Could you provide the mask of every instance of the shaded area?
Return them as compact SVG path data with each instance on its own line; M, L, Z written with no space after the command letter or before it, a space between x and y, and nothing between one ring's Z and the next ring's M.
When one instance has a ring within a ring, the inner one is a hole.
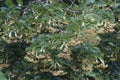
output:
M108 67L104 72L108 74L110 79L113 80L115 79L118 80L120 79L120 73L119 75L120 71L120 66L119 61L120 63L120 56L119 58L120 54L119 55L120 51L120 25L119 24L114 27L114 31L113 32L101 33L98 34L101 38L102 39L99 44L98 46L101 50L104 55L104 59L105 61L108 65Z
M29 69L29 67L24 65L25 62L27 63L27 60L26 62L24 58L25 54L26 56L25 50L27 46L28 48L29 44L28 44L24 41L15 41L17 42L9 43L4 43L4 46L2 51L1 52L0 57L2 57L1 64L0 64L3 69L2 70L5 75L6 73L6 77L8 78L10 76L11 80L17 80L19 73L20 75L19 71L24 71L24 69ZM8 77L7 75L9 75Z

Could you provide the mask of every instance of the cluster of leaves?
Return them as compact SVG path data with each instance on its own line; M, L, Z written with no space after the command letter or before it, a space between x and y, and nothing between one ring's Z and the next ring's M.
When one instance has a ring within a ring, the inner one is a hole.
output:
M0 62L0 66L5 74L14 76L18 76L20 80L32 80L30 79L38 80L36 79L45 80L82 80L86 79L93 80L108 80L112 78L111 73L109 66L111 66L110 62L120 60L118 56L120 51L120 36L119 38L120 32L119 23L116 22L115 17L115 13L118 13L119 11L115 12L116 7L112 0L79 0L79 4L69 5L66 3L62 3L62 1L51 1L47 0L49 1L45 3L33 4L29 4L27 11L23 16L19 16L19 8L12 5L9 8L1 7L0 16ZM117 78L119 79L120 77L118 74ZM115 29L114 26L118 26Z

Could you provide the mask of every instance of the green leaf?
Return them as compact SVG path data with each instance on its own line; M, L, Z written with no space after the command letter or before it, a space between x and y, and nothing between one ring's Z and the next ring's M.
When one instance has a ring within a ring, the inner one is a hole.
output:
M5 76L1 70L0 71L0 79L3 80L7 80L5 77Z
M12 2L11 0L6 0L6 2L5 2L8 7L14 4Z
M23 0L17 0L18 4L23 4Z

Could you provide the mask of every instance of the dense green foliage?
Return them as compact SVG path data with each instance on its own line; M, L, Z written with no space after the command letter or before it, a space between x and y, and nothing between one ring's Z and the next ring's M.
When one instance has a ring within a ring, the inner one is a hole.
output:
M10 76L19 78L19 80L77 80L116 80L120 79L120 67L119 63L120 57L119 59L120 53L120 23L119 25L120 17L120 9L119 11L120 3L112 0L78 0L79 4L70 5L59 0L48 0L48 2L41 3L37 4L30 3L26 12L21 17L19 14L21 6L10 5L13 3L6 2L9 7L1 7L0 10L0 70L1 68L0 75L3 77L5 75L7 79ZM116 67L116 71L114 70ZM21 2L18 3L22 4Z

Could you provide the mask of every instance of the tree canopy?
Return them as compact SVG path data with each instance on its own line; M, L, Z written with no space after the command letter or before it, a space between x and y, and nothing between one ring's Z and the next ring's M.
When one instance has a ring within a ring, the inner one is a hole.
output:
M10 79L11 80L111 80L120 79L120 64L119 66L120 60L120 20L120 2L116 0L36 0L30 1L28 5L23 6L23 0L17 0L18 5L14 5L10 0L6 0L3 5L3 1L0 1L0 77L4 80ZM23 12L21 16L21 11Z

